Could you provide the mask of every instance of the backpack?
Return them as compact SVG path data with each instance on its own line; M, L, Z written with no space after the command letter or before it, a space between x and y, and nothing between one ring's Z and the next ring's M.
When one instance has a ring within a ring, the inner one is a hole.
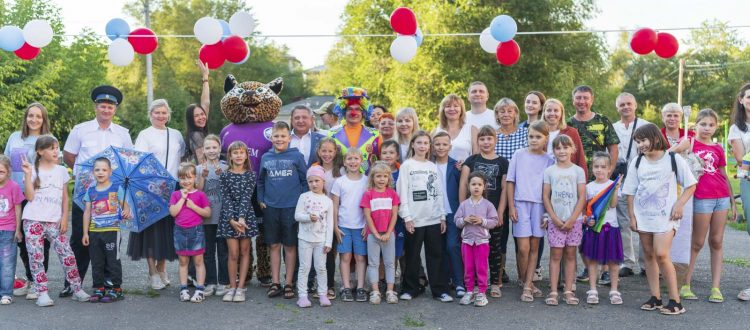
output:
M676 162L675 153L670 151L671 152L668 152L670 156L671 164L672 171L674 172L676 180L678 180L678 172ZM643 154L639 154L636 160L636 165L635 163L636 172L639 167Z

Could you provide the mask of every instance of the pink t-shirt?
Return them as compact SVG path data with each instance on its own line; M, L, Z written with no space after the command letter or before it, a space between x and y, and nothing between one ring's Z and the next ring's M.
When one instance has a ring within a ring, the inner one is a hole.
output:
M3 187L0 187L0 231L16 231L16 217L15 206L23 203L24 197L19 186L12 180L8 179Z
M400 201L398 195L394 189L390 188L386 188L385 192L379 192L373 189L368 189L363 196L360 205L361 208L369 208L371 211L371 215L374 225L378 232L382 233L387 231L392 215L392 209L394 205L399 205ZM367 227L367 232L369 235L369 227Z
M203 218L193 210L188 208L185 204L175 218L175 225L185 228L190 228L202 224ZM187 198L192 201L201 208L204 208L210 205L208 198L205 193L199 190L188 193ZM175 204L181 199L181 191L176 191L172 193L170 200L170 206Z
M696 139L693 146L693 152L704 161L704 174L699 178L695 192L694 197L698 199L710 199L730 197L730 194L726 177L722 175L720 169L726 166L726 161L725 152L720 144L709 145L702 143Z

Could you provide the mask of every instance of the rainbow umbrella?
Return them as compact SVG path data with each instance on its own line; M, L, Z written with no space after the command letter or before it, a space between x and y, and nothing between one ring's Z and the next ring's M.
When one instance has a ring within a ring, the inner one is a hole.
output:
M593 218L597 220L593 228L593 230L598 233L600 232L604 223L604 219L612 199L616 193L616 186L623 176L619 175L612 183L596 195L587 203L586 212L587 219Z

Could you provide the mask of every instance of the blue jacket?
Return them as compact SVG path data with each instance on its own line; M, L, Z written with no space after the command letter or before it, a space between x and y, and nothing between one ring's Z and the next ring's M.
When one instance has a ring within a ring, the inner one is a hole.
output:
M446 176L446 183L447 187L445 187L452 213L455 213L460 205L458 197L459 192L460 170L456 168L457 161L454 159L449 157L447 165Z
M307 168L302 155L297 148L290 148L284 151L278 152L271 150L262 156L257 184L257 196L258 202L265 203L267 207L282 208L291 208L296 207L297 201L300 195L308 190L306 175Z

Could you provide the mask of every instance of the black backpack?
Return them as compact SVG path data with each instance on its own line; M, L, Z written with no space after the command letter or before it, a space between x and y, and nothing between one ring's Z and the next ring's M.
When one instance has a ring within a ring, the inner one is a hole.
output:
M676 180L680 180L678 178L678 172L676 162L675 153L670 151L669 153L671 160L671 166L672 170L675 174L675 176ZM635 163L636 172L639 167L643 154L639 154L636 160L636 165Z

